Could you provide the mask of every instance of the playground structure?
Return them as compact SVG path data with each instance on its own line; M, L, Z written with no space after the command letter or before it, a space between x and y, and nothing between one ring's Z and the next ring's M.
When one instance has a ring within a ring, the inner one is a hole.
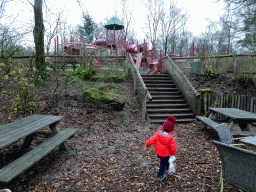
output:
M160 57L157 57L156 51L153 45L152 50L148 50L147 43L145 39L143 44L130 44L126 42L123 33L124 26L118 18L114 16L109 20L105 26L106 32L106 40L98 39L88 44L82 39L78 39L71 36L69 40L64 37L63 43L59 45L59 40L58 35L55 39L55 55L88 56L95 56L92 62L94 66L104 66L102 60L99 56L107 56L111 57L116 56L124 56L127 52L131 54L134 62L139 69L143 68L144 70L149 67L150 71L146 74L155 74L162 71L162 59L163 54L160 50ZM68 62L76 62L74 58L70 58Z
M82 39L75 38L71 36L69 41L64 37L63 43L59 44L58 35L55 39L55 55L88 56L94 56L92 63L95 66L104 66L104 63L100 56L107 56L110 58L114 56L124 56L127 52L131 54L133 60L139 71L141 68L145 70L149 68L149 71L145 74L154 74L161 73L163 66L162 57L165 55L161 49L158 55L155 48L154 42L151 50L148 49L148 45L146 41L141 44L127 43L123 35L124 24L115 16L109 20L105 26L106 32L106 39L98 39L91 43L87 43ZM189 57L194 57L194 43L191 44ZM77 63L77 60L73 57L68 58L68 62L72 64ZM182 46L180 46L180 57L183 57L182 52ZM170 51L169 56L174 56ZM116 62L118 60L115 58Z

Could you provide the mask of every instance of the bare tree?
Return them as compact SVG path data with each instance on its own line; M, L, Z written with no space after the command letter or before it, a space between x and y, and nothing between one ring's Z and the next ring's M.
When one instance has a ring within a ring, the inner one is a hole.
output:
M52 13L48 11L50 10L46 9L46 18L44 22L45 26L47 26L45 31L46 41L46 53L48 56L51 47L52 41L55 38L59 31L60 26L62 22L63 10L59 10L57 14Z
M221 54L229 54L233 52L234 52L235 48L234 43L236 37L238 33L239 25L239 23L236 16L235 17L236 11L230 7L232 6L230 5L226 8L226 12L224 15L220 17L219 24L221 28L217 35L219 40L218 45L218 53Z
M224 0L224 2L226 2L228 6L233 5L234 9L238 10L235 15L241 21L242 25L240 26L239 26L241 34L240 36L240 40L237 42L239 43L245 48L246 48L251 51L255 52L256 40L255 35L256 37L256 1L254 0Z
M5 9L6 2L7 3L11 1L14 1L12 0L1 0L0 3L0 19L1 19L4 13Z
M12 65L12 59L11 59L19 49L20 48L19 43L19 36L16 32L11 30L10 27L0 26L1 35L0 36L0 61L4 63L5 64L3 68L4 68L4 70L8 75L11 71L13 66Z
M103 23L101 22L99 23L95 23L94 28L94 39L104 39L106 38L106 34L105 30L106 30Z
M163 8L164 2L163 0L148 0L146 5L147 9L147 23L146 23L148 30L146 34L146 35L149 39L152 45L156 40L159 31L159 27L161 18L163 12Z
M177 6L177 0L170 0L168 9L164 12L162 12L160 20L161 24L162 39L162 43L163 49L166 55L167 55L169 44L171 44L171 50L174 54L176 48L177 40L178 35L177 34L180 29L186 25L187 19L188 18L187 13L183 13L183 9L179 9Z
M128 10L127 4L127 0L122 0L122 16L121 20L124 25L123 34L123 35L126 41L128 39L129 33L131 33L130 25L131 25L132 12L129 8Z

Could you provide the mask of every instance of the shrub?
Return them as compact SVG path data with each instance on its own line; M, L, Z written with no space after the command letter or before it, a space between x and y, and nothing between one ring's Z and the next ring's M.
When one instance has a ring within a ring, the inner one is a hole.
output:
M95 71L92 66L85 61L82 61L81 64L81 66L77 69L75 71L68 73L72 76L77 76L82 79L85 80L87 80L91 78L95 73Z
M216 73L217 73L215 66L216 68L215 64L216 64L215 62L215 58L206 58L206 59L202 61L202 69L204 76L210 79L212 79L216 77Z
M251 77L247 75L239 75L238 79L238 83L244 87L246 87L250 86L254 84L253 81L252 77Z
M14 112L25 112L29 111L33 109L35 105L36 94L34 88L35 86L32 81L30 82L31 81L27 78L28 74L27 75L25 71L26 69L24 65L20 63L19 62L10 73L11 78L10 82L13 87L13 91L11 92L15 97L13 102L12 103L13 108ZM9 79L9 75L5 75L5 79Z

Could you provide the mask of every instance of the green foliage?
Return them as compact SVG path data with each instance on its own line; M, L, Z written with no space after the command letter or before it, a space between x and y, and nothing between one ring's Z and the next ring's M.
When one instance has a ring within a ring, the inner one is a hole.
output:
M238 83L244 87L252 86L254 84L253 79L250 75L246 75L242 74L244 75L239 75L238 78Z
M4 67L1 67L3 71L4 71L8 74L12 71L13 67L13 61L12 57L16 54L15 53L19 51L20 47L17 43L17 37L12 31L11 32L9 27L1 26L0 39L0 58L1 56L0 62L2 62L4 63Z
M102 76L96 75L91 78L92 81L97 81L110 82L119 83L123 82L126 78L126 75L124 71L117 70L107 70L106 72L108 71L108 75L104 75Z
M75 150L79 150L81 148L78 146L74 146L73 149Z
M244 32L244 34L245 34L243 39L238 41L242 46L253 50L254 48L255 50L256 38L256 29L255 31L256 23L256 10L254 7L254 10L250 12L245 13L246 16L244 16L244 27L240 30ZM255 8L255 5L254 6Z
M82 102L84 102L92 104L97 107L102 108L102 107L116 111L121 111L123 108L125 104L125 100L124 97L110 92L105 92L97 88L92 88L85 90L82 96Z
M118 97L118 95L112 93L104 92L96 88L93 88L85 90L85 94L86 93L96 100L100 100L105 102L109 102L110 101L112 97Z
M95 73L95 71L91 65L88 63L90 62L82 61L80 67L74 71L73 72L69 72L69 75L74 77L76 76L83 80L87 80L91 78Z
M84 40L88 43L92 43L91 42L93 39L94 26L95 24L90 16L91 15L85 14L83 14L83 23L79 28L78 32L81 39L86 39Z
M13 59L11 58L5 59L7 58L3 59L4 61L4 63L1 63L4 65L1 65L2 72L3 70L6 74L10 74L11 70L13 70Z
M216 77L216 74L217 72L215 68L215 58L211 59L213 58L206 58L208 59L204 59L202 62L202 70L205 77L212 79Z
M28 78L28 74L26 74L26 69L24 65L20 63L18 63L11 72L10 75L11 75L10 82L13 87L13 91L11 93L15 96L14 100L12 104L14 113L15 112L25 112L29 111L33 109L35 105L36 94L34 90L35 85L31 82L30 82ZM9 80L9 78L8 74L4 77Z
M205 88L207 89L199 89L198 92L203 93L213 93L213 90L209 88Z

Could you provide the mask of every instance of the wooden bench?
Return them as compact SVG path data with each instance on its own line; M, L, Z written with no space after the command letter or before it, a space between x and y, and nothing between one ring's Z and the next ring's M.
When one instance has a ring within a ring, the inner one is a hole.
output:
M214 128L220 124L204 116L196 116L196 118L204 123L209 126L213 128Z
M0 182L1 184L5 184L9 182L16 177L28 169L37 162L49 153L56 147L61 144L67 139L73 135L77 130L78 129L71 128L67 128L58 133L41 144L35 148L19 158L1 169L0 170ZM65 149L62 145L61 149Z
M256 152L254 152L229 145L216 141L212 141L216 145L219 152L222 165L222 171L220 179L221 183L221 191L223 191L223 180L245 191L249 191L251 192L255 191L256 187L256 156Z
M70 137L78 130L74 128L68 128L58 132L56 125L58 124L59 120L63 118L62 116L42 115L33 115L28 117L27 117L5 125L0 126L0 149L5 147L15 142L25 138L23 145L21 150L28 152L19 158L4 167L0 169L0 184L6 184L28 169L37 162L49 153L56 147L59 146L62 151L66 149L63 142ZM42 136L48 138L43 143L29 151L28 151L30 145L34 137L35 136ZM45 131L41 128L47 127L48 125L51 131Z
M229 127L226 123L222 123L220 124L206 117L202 116L196 116L196 118L212 128L216 131L219 137L221 142L228 144L234 144L234 139L232 135L231 131Z

